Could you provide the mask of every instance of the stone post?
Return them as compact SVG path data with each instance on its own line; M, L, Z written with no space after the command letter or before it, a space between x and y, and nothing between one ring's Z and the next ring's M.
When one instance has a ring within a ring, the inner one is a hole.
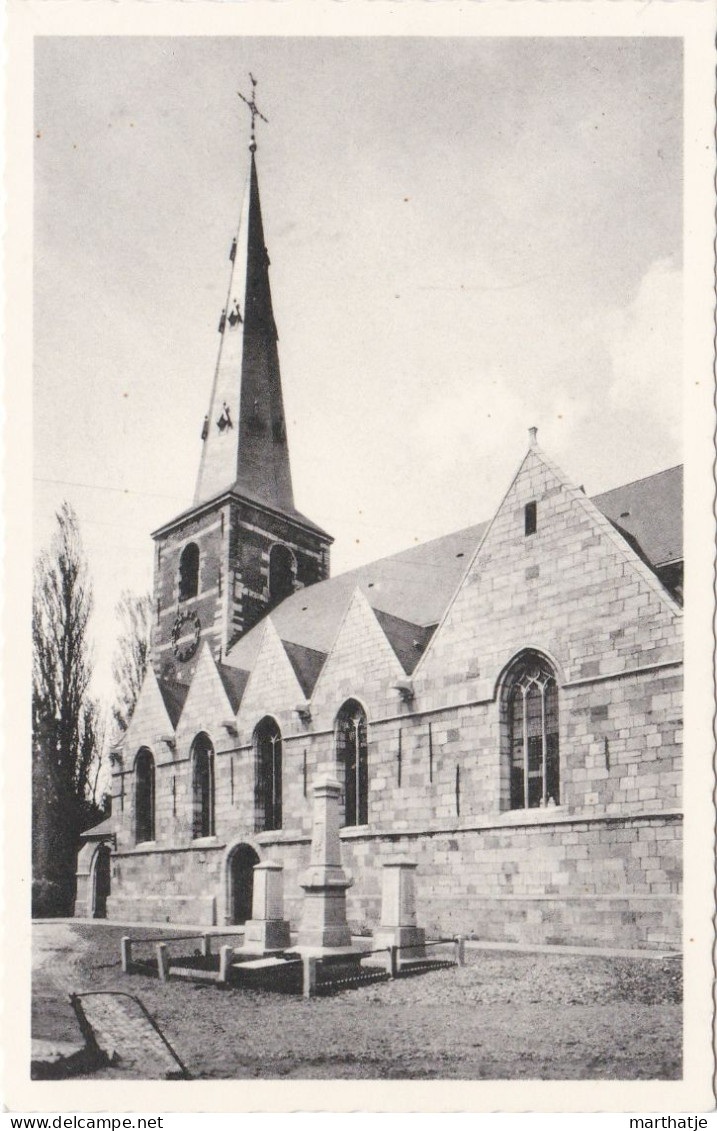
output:
M166 943L159 943L156 947L157 962L158 970L158 977L161 982L167 982L169 978L169 973L170 961Z
M227 983L229 977L229 973L234 955L234 951L232 947L228 945L220 946L219 957L219 982L223 984Z
M123 973L127 974L131 965L131 938L127 936L123 936L121 940L121 966Z
M382 894L381 925L374 935L374 947L395 946L402 952L401 961L406 962L412 959L425 957L425 931L416 925L415 882L416 863L403 857L384 863L382 873Z
M283 867L279 862L267 861L255 865L253 872L252 918L245 923L243 951L258 954L287 949L290 945L290 923L283 918Z
M302 960L302 992L304 998L309 998L315 993L317 972L317 958L309 955L305 955Z
M313 823L310 865L301 878L300 883L305 892L298 941L298 948L322 949L351 948L351 937L346 917L346 891L353 881L344 871L341 865L341 847L339 833L339 809L340 787L339 782L329 777L318 779L314 787Z
M464 936L458 935L456 938L456 961L458 966L465 966L465 940Z

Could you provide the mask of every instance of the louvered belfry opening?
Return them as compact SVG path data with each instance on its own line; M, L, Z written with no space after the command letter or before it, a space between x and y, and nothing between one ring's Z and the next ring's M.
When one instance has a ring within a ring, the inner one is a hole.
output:
M194 543L189 543L182 552L179 564L179 598L181 602L197 596L199 589L199 567L200 555L198 546Z
M276 543L271 549L269 561L269 604L271 609L293 593L294 587L295 562L291 549L280 543Z

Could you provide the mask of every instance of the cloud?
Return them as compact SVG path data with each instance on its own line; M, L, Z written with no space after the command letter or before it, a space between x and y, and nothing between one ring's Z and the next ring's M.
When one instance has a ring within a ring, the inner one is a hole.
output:
M643 430L651 427L668 442L677 446L681 441L683 282L682 273L668 257L654 261L642 278L632 301L624 310L614 312L608 317L604 334L604 340L612 366L612 379L609 389L609 405L616 417L639 420Z

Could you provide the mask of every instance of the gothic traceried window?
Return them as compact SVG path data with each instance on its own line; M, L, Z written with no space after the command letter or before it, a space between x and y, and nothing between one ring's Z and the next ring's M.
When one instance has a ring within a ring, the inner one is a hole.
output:
M337 760L340 776L343 782L344 802L344 826L350 826L368 824L368 762L367 721L365 711L356 700L349 700L342 706L337 719L336 741L337 745Z
M179 600L184 601L197 596L199 588L199 562L200 558L199 547L194 543L189 543L181 553L179 565Z
M193 838L213 836L215 832L214 804L214 752L212 744L207 735L201 734L194 740L192 752L193 796Z
M504 690L508 729L508 744L510 767L510 807L514 809L546 807L560 803L558 690L554 672L542 656L528 652L516 661L506 679Z
M153 756L148 749L144 748L139 751L135 763L135 837L137 843L155 840L155 770Z
M274 719L267 717L258 724L254 735L256 758L255 799L255 831L268 831L282 829L282 739L280 730Z

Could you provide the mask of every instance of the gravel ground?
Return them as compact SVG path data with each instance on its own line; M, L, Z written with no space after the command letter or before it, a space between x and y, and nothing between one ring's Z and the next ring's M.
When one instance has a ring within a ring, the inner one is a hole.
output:
M365 986L309 1001L286 995L174 982L164 985L140 975L123 976L119 966L119 940L125 930L108 926L63 926L53 953L52 938L61 925L47 922L35 926L36 952L40 957L33 980L33 1035L72 1040L69 1027L75 1019L60 1005L67 989L118 989L140 996L195 1078L532 1079L680 1079L682 1050L681 963L678 959L635 959L466 950L467 965ZM128 1075L119 1068L104 1070L108 1079ZM68 931L75 945L67 949Z

